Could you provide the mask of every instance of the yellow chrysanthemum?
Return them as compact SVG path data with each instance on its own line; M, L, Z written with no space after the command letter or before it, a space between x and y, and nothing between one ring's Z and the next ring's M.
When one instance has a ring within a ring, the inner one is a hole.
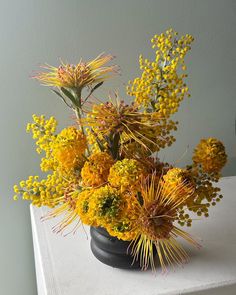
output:
M90 211L92 215L96 220L98 224L98 225L102 226L106 228L109 224L116 222L121 218L124 212L126 204L125 201L124 197L119 190L118 190L107 185L105 186L104 186L94 190L93 193L90 198L90 206L89 204Z
M106 229L110 235L118 238L124 241L130 241L136 238L136 237L138 233L136 229L134 227L134 221L126 217L124 218L123 218L117 222L114 222L110 224L107 224Z
M118 161L111 167L109 177L108 175L108 180L111 185L115 187L121 188L121 191L123 191L127 189L127 188L131 188L138 184L139 181L143 173L143 171L140 164L139 164L137 160L133 159L124 159L120 161Z
M136 225L136 221L138 217L136 209L136 204L137 200L136 196L136 192L132 192L128 192L122 193L123 199L123 203L124 205L121 213L118 218L115 219L111 222L106 225L106 229L110 235L117 237L119 239L126 241L130 241L136 238L138 233Z
M193 157L193 161L195 164L199 164L201 165L204 172L218 174L227 162L227 156L225 150L225 148L222 142L215 138L210 138L206 139L202 139L195 149Z
M84 160L83 156L86 149L86 138L82 132L74 127L69 127L62 130L51 144L52 156L58 163L58 170L67 170L76 169L81 167Z
M43 68L48 71L37 74L34 78L38 80L43 84L47 86L62 87L75 89L78 91L82 90L85 86L89 86L96 83L102 82L111 76L116 70L116 66L104 66L114 58L110 55L100 55L96 58L88 62L83 62L82 60L76 65L66 64L62 62L60 66L56 67L48 65L43 66Z
M114 164L114 160L112 158L108 153L104 152L93 153L89 158L88 161L86 161L81 171L82 180L84 185L89 186L98 186L103 184L107 182L107 178L108 178L110 167Z
M82 200L82 203L85 199L85 214L78 214L81 216L85 215L86 221L92 222L96 221L96 225L104 227L111 235L123 240L130 241L136 237L137 233L134 227L134 221L136 218L135 212L133 210L132 197L131 199L130 194L126 194L122 193L117 189L113 188L109 186L105 186L98 189L92 190L92 194L88 191ZM78 202L79 203L81 202L79 197Z
M79 217L83 224L89 225L92 226L96 226L97 224L93 214L91 214L90 204L91 200L91 196L93 192L92 190L85 190L81 192L77 192L77 198L76 207L76 211Z

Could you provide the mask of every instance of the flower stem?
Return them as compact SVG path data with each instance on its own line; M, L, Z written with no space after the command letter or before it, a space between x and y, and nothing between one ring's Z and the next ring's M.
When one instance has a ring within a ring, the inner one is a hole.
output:
M77 91L75 94L75 98L78 104L74 106L74 110L77 118L79 121L80 122L82 117L83 117L83 112L81 106L81 91ZM79 124L81 129L81 130L83 134L84 135L85 135L85 131L81 123ZM90 152L88 144L86 144L87 146L87 150L89 156L90 154Z

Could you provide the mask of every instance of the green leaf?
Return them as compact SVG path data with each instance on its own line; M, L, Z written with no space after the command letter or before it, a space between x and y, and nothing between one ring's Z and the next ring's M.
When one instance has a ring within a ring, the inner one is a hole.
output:
M69 105L65 99L61 94L61 93L57 91L52 89L53 92L58 95L69 108L72 108L72 105Z
M103 81L97 84L93 87L92 92L96 90L98 88L103 85L104 82Z
M99 83L94 86L91 90L87 96L84 100L82 104L82 107L88 99L95 90L100 87L103 83L103 81Z
M60 94L61 93L56 90L53 90L52 88L52 92L53 92L63 99L64 101L64 97Z
M96 138L96 141L102 153L105 149L104 146L100 140L97 135L94 131L95 130L91 129L92 132Z
M68 98L69 98L72 103L76 106L77 106L77 103L75 98L71 92L65 88L63 87L60 88L64 95Z
M119 155L120 141L120 135L119 133L115 133L114 135L114 133L110 135L110 149L111 149L110 151L114 159L117 160L119 159Z

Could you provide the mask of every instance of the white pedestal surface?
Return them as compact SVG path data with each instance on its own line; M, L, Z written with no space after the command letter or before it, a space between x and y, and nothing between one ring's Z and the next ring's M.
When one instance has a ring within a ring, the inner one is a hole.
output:
M192 228L186 228L193 236L201 238L202 249L198 250L184 243L185 248L190 256L190 262L182 268L177 267L175 271L171 271L166 275L162 275L159 268L155 275L150 271L133 271L116 269L100 263L92 254L90 248L90 242L89 229L80 227L75 235L71 234L65 237L59 234L52 233L52 226L56 224L59 220L52 220L43 222L39 219L48 212L48 208L35 208L31 206L31 215L38 289L38 295L147 295L182 294L216 295L221 294L236 294L236 177L227 177L221 179L219 184L222 189L223 199L217 206L210 209L210 217L193 221Z

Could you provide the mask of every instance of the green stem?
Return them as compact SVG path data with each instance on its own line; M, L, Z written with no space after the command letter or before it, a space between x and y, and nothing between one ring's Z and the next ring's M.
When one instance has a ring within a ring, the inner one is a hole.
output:
M76 116L79 121L81 121L82 118L84 114L83 115L83 111L81 107L81 91L80 89L78 90L74 93L75 97L75 99L77 103L74 107L74 109ZM82 125L80 123L81 132L82 130L83 135L87 135L85 133L85 131ZM90 152L88 144L86 144L87 146L88 157L90 154Z
M118 160L119 160L119 156L120 140L120 135L121 134L117 133L113 135L111 146L111 153L113 157L113 159Z

